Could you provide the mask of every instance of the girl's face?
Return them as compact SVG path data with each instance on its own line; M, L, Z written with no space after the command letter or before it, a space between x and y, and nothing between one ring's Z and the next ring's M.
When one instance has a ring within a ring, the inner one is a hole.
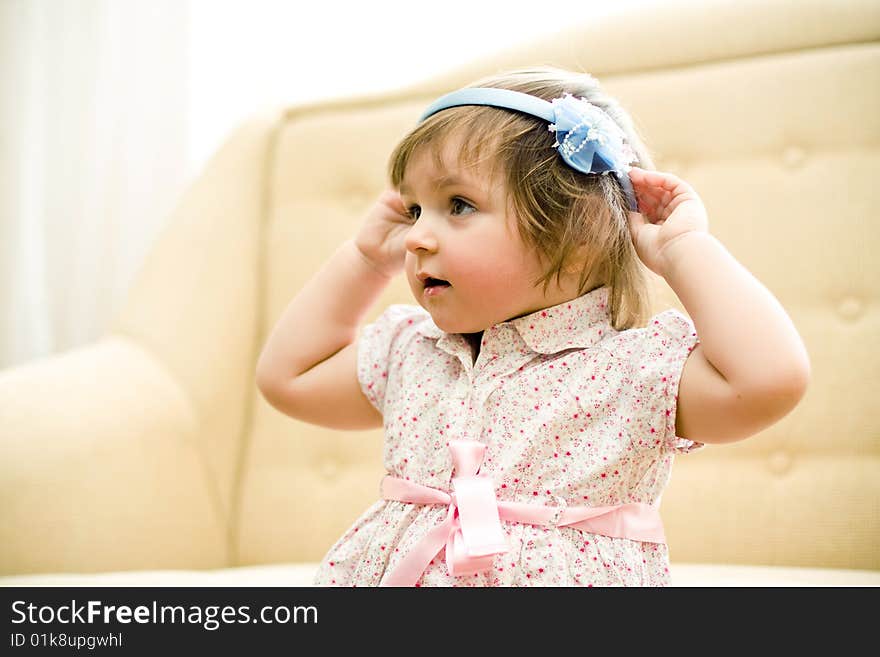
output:
M410 159L400 190L404 205L411 214L412 225L406 237L405 273L415 298L431 315L436 325L447 333L476 333L496 324L575 298L577 294L577 277L561 278L561 288L552 279L545 296L541 286L531 284L544 272L536 251L526 248L517 231L515 218L506 206L505 189L500 182L493 182L478 171L453 167L460 140L450 137L442 150L444 167L437 169L428 148L419 150ZM450 286L431 289L426 287L419 274L448 281Z

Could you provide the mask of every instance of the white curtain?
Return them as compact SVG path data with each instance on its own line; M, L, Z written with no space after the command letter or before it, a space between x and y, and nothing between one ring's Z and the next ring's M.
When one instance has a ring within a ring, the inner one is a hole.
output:
M177 0L1 0L0 5L0 211L0 368L89 342L101 334L113 310L118 307L142 259L190 175L188 156L188 3Z
M556 0L551 11L532 0L451 0L427 5L409 0L305 3L283 0L0 0L0 369L88 343L102 335L179 196L235 125L265 107L391 89L446 71L488 53L545 36L574 21L586 21L600 13L632 10L641 0Z

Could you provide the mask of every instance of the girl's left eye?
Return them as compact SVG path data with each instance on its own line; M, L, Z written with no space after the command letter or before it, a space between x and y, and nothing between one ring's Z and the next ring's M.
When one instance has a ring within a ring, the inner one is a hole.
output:
M456 197L452 199L452 205L454 209L457 205L466 207L475 210L474 206L460 198Z

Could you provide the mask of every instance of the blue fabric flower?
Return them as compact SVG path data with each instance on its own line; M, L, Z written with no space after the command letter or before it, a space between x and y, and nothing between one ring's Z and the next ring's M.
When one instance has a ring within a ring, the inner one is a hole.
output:
M625 139L625 135L619 126L599 107L590 103L586 99L576 97L566 92L562 97L551 100L555 114L554 122L549 125L548 130L556 132L556 141L554 145L567 164L582 173L628 172L630 162L638 161L636 155Z

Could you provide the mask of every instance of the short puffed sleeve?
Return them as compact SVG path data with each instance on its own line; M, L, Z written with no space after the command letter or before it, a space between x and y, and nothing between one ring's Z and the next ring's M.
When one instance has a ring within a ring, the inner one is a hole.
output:
M647 325L647 337L648 349L646 354L647 374L651 383L656 385L662 396L664 409L663 443L667 449L680 453L692 452L705 447L704 443L676 436L677 401L679 385L685 362L690 353L700 343L695 326L689 318L677 310L669 309L651 318Z
M357 376L362 392L376 409L384 415L385 398L389 379L396 374L397 359L392 362L390 355L414 335L414 326L428 315L420 306L393 304L386 309L375 321L362 327L357 343Z
M628 334L625 343L626 364L631 386L630 410L633 416L633 429L638 432L638 438L647 444L680 453L692 452L705 447L703 443L677 436L675 428L676 422L678 389L685 362L690 353L700 343L695 327L690 319L676 309L670 309L653 316L645 327L624 332L620 335Z

